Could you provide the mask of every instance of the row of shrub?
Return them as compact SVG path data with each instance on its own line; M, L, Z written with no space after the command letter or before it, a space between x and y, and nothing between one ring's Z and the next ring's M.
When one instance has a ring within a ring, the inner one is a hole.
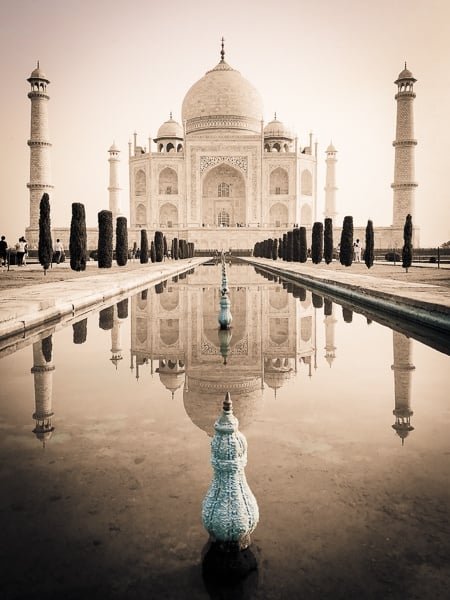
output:
M126 266L129 257L127 219L121 216L116 218L116 238L115 249L113 245L114 230L112 212L108 210L103 210L98 213L98 249L90 255L98 261L99 268L111 268L114 256L118 266ZM85 210L84 205L80 203L73 203L69 245L70 261L71 268L76 271L84 271L86 267L87 247L87 240ZM45 193L40 202L39 235L38 258L45 271L49 268L53 257L53 246L51 234L49 195ZM141 263L156 262L161 262L169 256L167 240L161 231L156 231L149 245L147 230L141 230L141 243L139 257ZM194 243L182 239L173 238L171 245L171 257L175 260L194 257Z
M320 222L314 222L312 229L311 247L308 251L307 242L306 227L299 227L289 231L277 238L269 238L255 244L253 252L254 256L276 260L279 258L288 262L306 262L309 254L313 263L318 264L325 260L326 264L332 263L334 253L333 232L332 218L326 218L324 224ZM339 262L345 266L351 266L354 256L353 217L345 216L343 223L339 247ZM402 254L403 267L407 269L411 265L412 257L412 222L411 215L407 215L404 228L404 244ZM374 263L374 230L372 221L368 220L365 232L364 262L369 269Z

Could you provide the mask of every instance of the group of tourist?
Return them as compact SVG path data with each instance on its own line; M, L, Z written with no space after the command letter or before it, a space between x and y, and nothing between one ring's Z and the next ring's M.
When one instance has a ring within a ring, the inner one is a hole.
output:
M17 260L16 262L17 266L25 266L28 253L28 244L25 236L20 236L14 247L16 254ZM4 235L2 235L0 241L0 262L2 267L7 266L10 260L9 253L8 244ZM64 253L64 248L62 243L58 237L54 249L54 260L58 265L61 261Z

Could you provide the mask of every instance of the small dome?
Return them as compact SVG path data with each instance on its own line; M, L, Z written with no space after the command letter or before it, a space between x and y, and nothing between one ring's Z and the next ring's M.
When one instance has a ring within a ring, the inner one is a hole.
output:
M394 82L396 83L407 80L412 80L413 82L417 81L414 77L411 71L406 67L406 62L405 64L405 68L402 70L398 76L397 80Z
M120 151L115 142L113 142L113 143L109 149L108 151L111 152L120 152Z
M47 77L40 67L38 62L38 66L32 72L29 78L30 79L40 79L45 81L48 83L50 83Z
M155 139L166 138L172 138L183 139L184 135L183 129L181 125L170 116L170 119L162 124L159 129L157 135Z
M291 133L284 124L276 118L270 122L265 126L264 131L264 138L280 138L292 140L293 138Z
M326 150L327 154L329 152L337 152L337 151L332 142L330 142L330 143Z

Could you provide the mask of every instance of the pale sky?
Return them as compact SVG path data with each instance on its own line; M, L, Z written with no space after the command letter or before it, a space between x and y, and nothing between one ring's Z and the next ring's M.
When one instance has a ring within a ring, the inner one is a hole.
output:
M127 3L115 0L0 0L0 44L3 91L0 98L2 142L0 149L2 196L0 230L12 244L29 224L29 147L30 123L29 76L38 61L51 82L48 87L52 172L54 191L51 196L52 226L70 226L71 202L84 202L89 226L97 225L97 212L108 207L108 149L114 140L121 150L121 205L128 216L128 143L136 129L139 144L147 146L149 134L153 137L170 112L180 122L182 101L189 88L220 60L220 36L225 36L226 61L258 89L264 101L266 122L276 116L297 133L300 143L306 146L310 130L319 143L318 218L322 218L324 202L325 150L331 139L337 149L338 221L351 214L357 224L391 225L392 219L392 192L396 104L394 83L405 62L418 81L415 85L416 178L418 182L415 224L421 228L421 246L434 245L450 240L450 159L446 145L450 140L450 2L446 0L347 0L283 1L261 0L257 2L200 0L161 2L137 0Z

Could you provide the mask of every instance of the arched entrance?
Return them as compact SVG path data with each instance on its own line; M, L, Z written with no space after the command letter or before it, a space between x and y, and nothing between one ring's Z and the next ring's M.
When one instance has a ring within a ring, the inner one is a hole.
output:
M243 176L239 170L227 164L222 163L209 171L203 179L202 190L202 224L212 226L234 226L246 223L246 198L245 181Z

